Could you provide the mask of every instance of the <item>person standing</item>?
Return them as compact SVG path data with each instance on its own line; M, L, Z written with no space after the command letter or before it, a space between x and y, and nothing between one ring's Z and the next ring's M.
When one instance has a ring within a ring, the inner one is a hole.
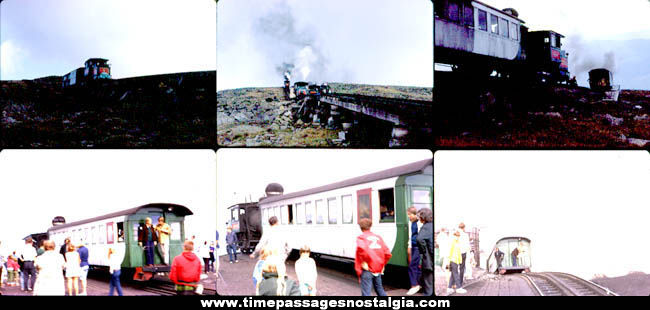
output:
M169 242L170 236L172 232L171 228L165 221L164 217L158 217L158 223L155 228L158 235L158 250L162 257L164 265L169 265Z
M169 276L170 280L175 283L177 295L193 295L196 288L199 284L201 272L201 264L197 256L193 253L194 247L194 243L189 240L184 242L183 248L184 250L182 254L177 256L173 259Z
M459 273L460 287L464 286L463 285L466 267L467 256L471 248L469 236L465 231L465 224L461 222L458 227L460 235L459 242L461 253L462 259L461 263L459 267Z
M19 274L20 266L17 261L17 258L12 255L9 255L7 261L7 273L8 277L7 282L8 286L17 286L21 284L17 283L20 281Z
M87 295L87 277L89 269L89 264L88 260L89 256L89 252L87 247L84 247L83 240L79 244L77 251L79 255L80 259L80 274L79 278L83 292L82 291L81 295Z
M500 268L502 268L502 264L504 257L504 253L501 251L500 251L499 247L496 247L494 253L497 263L497 269L494 273L498 274Z
M145 260L145 264L148 266L152 266L154 263L154 247L156 246L158 239L155 229L152 225L152 220L148 216L145 220L145 225L139 227L138 244L142 247L144 244Z
M355 270L360 280L362 296L371 296L371 290L372 286L378 296L388 296L383 288L381 276L384 272L384 268L392 255L390 251L380 236L375 234L370 231L373 222L369 218L364 218L359 221L359 224L362 234L358 236L356 241Z
M269 257L271 256L271 251L267 248L263 248L260 253L260 258L256 264L253 271L252 279L255 290L257 290L258 286L256 285L262 281L263 277L262 275L263 273L262 268L263 270L265 260Z
M118 256L113 248L109 248L108 252L109 268L109 273L111 274L111 278L109 284L109 291L108 295L112 297L115 289L117 292L118 296L123 296L120 280L121 272L121 266L123 258Z
M424 208L417 213L421 223L422 223L422 227L419 232L416 239L416 245L421 255L420 262L423 291L424 296L432 296L433 292L433 275L434 271L433 240L433 223L432 225L433 218L432 209ZM459 290L458 293L463 293L464 290Z
M437 241L439 248L440 257L442 262L442 266L444 274L444 278L449 282L451 277L450 269L449 268L450 264L449 257L451 241L451 237L449 235L449 231L443 227L437 236Z
M517 247L511 252L512 264L513 267L517 267L518 265L517 258L518 260L519 252L519 248Z
M215 249L214 242L211 242L210 245L210 270L213 272L215 272L214 264L215 260Z
M36 258L35 265L38 271L38 276L34 288L33 295L65 295L65 281L62 272L66 263L62 255L61 255L55 251L55 243L51 240L45 240L43 243L45 252Z
M264 230L263 234L259 242L256 246L254 252L250 254L250 258L255 258L260 252L262 248L267 247L269 251L271 251L272 255L280 255L284 262L290 253L290 249L286 240L283 235L279 232L277 227L279 222L277 216L271 216L268 221L271 227Z
M43 254L45 251L43 243L43 241L41 241L40 244L39 248L37 250L37 257Z
M0 242L0 287L1 289L4 285L3 280L3 275L6 271L4 265L5 267L5 262L4 249L3 249L1 241Z
M282 255L275 254L270 256L265 260L263 269L262 278L263 278L259 283L256 290L256 295L261 296L300 296L300 289L297 283L286 275L286 267L282 257Z
M451 273L451 275L447 291L449 295L450 294L455 292L460 294L467 293L460 285L460 274L459 268L462 261L461 248L459 243L460 235L460 231L455 230L453 234L453 238L450 244L449 262L449 266Z
M298 280L300 286L301 296L316 296L317 289L316 291L317 270L315 262L310 256L310 247L306 245L300 248L300 258L296 261L295 266L295 270Z
M220 265L219 256L219 250L220 246L219 241L219 233L217 229L216 234L216 244L215 242L216 248L216 252L215 256L216 264L216 276L218 279L219 275L219 263Z
M204 243L200 248L199 252L202 259L203 259L204 265L204 271L207 275L209 271L210 257L209 246L207 241L204 241Z
M59 252L64 258L65 261L65 255L68 249L68 245L70 244L70 238L65 238L64 243L60 248Z
M409 232L410 232L410 240L408 246L408 254L410 258L408 269L408 274L411 286L411 287L407 293L407 295L412 295L418 292L421 288L419 281L421 277L420 264L420 254L416 239L417 239L419 229L423 225L421 225L417 215L417 210L414 206L407 209L407 215L411 225Z
M238 239L237 234L233 232L231 227L228 227L227 230L226 241L227 245L227 251L229 258L229 263L233 264L233 255L234 257L234 261L238 263L237 256L237 251Z
M68 250L65 255L65 259L66 263L65 265L66 273L68 296L72 296L72 291L74 287L75 296L79 295L79 291L78 280L81 273L81 266L80 268L81 261L79 253L75 251L76 247L71 243L69 243Z
M22 248L21 254L20 256L23 263L23 269L22 267L24 286L24 290L32 291L36 280L36 271L34 267L34 262L37 255L36 251L33 246L33 239L29 236L25 241L25 243Z

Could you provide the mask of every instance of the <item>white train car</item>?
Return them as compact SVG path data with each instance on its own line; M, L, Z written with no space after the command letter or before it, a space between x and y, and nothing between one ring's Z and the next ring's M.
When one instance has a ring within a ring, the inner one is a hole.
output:
M406 211L411 206L415 206L418 210L422 208L432 208L432 186L433 182L432 169L432 158L382 171L298 192L264 198L258 202L262 215L263 231L269 227L268 219L275 215L279 221L279 231L285 234L290 247L297 250L304 245L310 245L311 252L348 259L354 259L356 248L356 238L361 232L357 222L362 218L370 218L373 223L371 230L381 236L393 254L389 264L403 266L407 266L408 229L410 228Z

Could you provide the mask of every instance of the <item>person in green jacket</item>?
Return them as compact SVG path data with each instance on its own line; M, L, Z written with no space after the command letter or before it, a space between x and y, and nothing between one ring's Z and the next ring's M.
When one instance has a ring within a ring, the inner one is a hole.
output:
M297 282L287 276L286 275L286 267L283 258L279 255L275 254L265 259L262 271L262 280L257 284L256 293L260 296L301 296L300 288Z

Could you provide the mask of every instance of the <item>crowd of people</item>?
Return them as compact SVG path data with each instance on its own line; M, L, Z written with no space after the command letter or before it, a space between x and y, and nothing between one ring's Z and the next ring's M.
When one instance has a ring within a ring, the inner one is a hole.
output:
M0 244L0 289L4 286L20 286L22 291L30 292L34 295L87 295L87 278L89 270L89 250L84 244L84 240L74 241L67 237L57 250L55 242L51 240L43 240L39 242L38 248L34 248L34 240L29 236L21 248L8 254ZM215 242L204 241L201 246L194 247L196 236L184 242L182 254L175 257L171 263L169 277L175 284L176 290L179 295L184 295L200 293L201 289L200 281L202 273L215 272L214 263L216 259L215 250ZM155 248L164 265L169 265L169 237L171 233L171 227L160 217L156 226L151 225L151 219L147 218L138 233L138 242L145 254L145 266L153 266ZM115 248L110 247L105 255L108 262L110 278L108 295L118 294L123 295L120 279L124 255L119 255Z
M474 253L471 247L469 236L465 230L465 224L461 222L456 229L450 232L447 228L441 228L440 232L437 237L437 241L440 251L440 257L442 261L442 266L445 273L445 279L448 279L447 291L448 295L452 293L463 294L467 292L463 287L465 279L472 279L473 269L476 265L474 258Z
M316 296L318 272L316 262L311 257L311 250L309 245L304 245L299 249L300 257L295 263L295 269L296 279L292 279L287 273L286 260L291 251L286 235L278 232L278 219L275 215L268 219L269 227L265 229L259 242L250 257L258 260L253 269L252 284L256 295L265 296ZM418 211L415 207L410 207L407 212L410 223L408 248L409 260L408 276L412 285L407 294L412 295L420 291L426 296L433 295L433 215L431 209L425 208ZM378 296L386 296L383 286L382 279L386 266L392 255L381 236L372 232L372 220L368 218L362 218L358 224L362 233L356 238L355 270L360 283L361 296L370 296L373 289ZM237 250L238 238L229 226L225 240L229 263L238 263Z

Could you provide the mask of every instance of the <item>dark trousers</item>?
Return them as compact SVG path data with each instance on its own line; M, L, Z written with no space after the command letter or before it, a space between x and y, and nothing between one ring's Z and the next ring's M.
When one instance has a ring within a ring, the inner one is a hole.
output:
M146 264L149 265L153 265L154 263L154 246L153 241L147 241L145 245L145 254Z
M109 296L113 296L114 289L116 289L119 296L123 296L122 287L121 289L120 279L121 271L119 270L115 270L111 276L110 282L109 285Z
M511 254L512 258L512 265L513 267L517 267L517 256L513 254Z
M432 296L433 292L433 271L424 269L421 272L421 274L422 292L424 296Z
M463 286L464 276L466 265L466 257L467 253L463 253L462 256L462 261L459 267L459 284L458 288L460 288Z
M203 257L204 267L204 272L207 274L210 270L210 258Z
M371 290L374 286L375 293L376 291L377 296L387 296L386 292L384 291L382 282L381 275L377 276L373 276L371 272L363 270L361 276L361 288L362 296L371 296Z
M229 256L229 261L233 262L233 257L234 255L234 260L237 260L237 249L235 244L228 244L227 247L227 252Z
M449 282L448 288L453 288L454 284L457 288L461 288L460 284L459 275L459 264L453 263L455 262L450 262L451 274L451 276Z
M36 278L36 272L33 261L25 261L23 267L22 273L23 275L24 287L26 290L29 289L33 289Z
M410 281L411 287L413 287L419 285L419 280L421 276L421 272L419 267L420 259L420 255L419 250L417 246L413 247L412 245L411 252L411 260L408 267L408 273Z
M215 270L214 266L215 258L214 253L212 252L210 252L210 258L209 260L210 270L214 272Z

